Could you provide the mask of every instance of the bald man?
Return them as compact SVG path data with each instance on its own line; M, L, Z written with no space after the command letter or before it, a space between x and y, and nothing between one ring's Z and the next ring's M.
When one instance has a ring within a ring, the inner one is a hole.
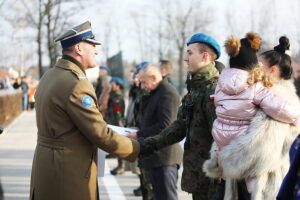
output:
M163 78L159 68L156 66L150 64L139 73L139 78L142 89L147 90L150 94L142 99L142 118L140 126L136 136L139 138L145 138L159 134L164 129L170 125L176 118L178 109L180 102L180 97L177 91L167 80ZM154 197L155 200L177 200L177 175L179 166L182 160L183 152L178 143L177 143L155 152L152 156L140 160L140 167L149 171L150 173L150 179L152 184Z

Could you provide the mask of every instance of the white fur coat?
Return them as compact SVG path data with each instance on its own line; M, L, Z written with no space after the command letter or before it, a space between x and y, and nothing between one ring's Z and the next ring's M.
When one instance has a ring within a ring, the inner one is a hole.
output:
M263 112L260 110L252 120L246 135L240 136L232 141L220 151L219 158L223 166L222 170L217 167L217 157L213 150L216 149L216 144L213 142L211 154L211 159L206 161L203 166L203 170L207 176L215 178L220 176L221 173L226 179L226 190L224 200L231 200L235 199L232 190L232 183L233 179L243 179L251 177L256 177L254 190L251 195L251 200L273 200L275 199L282 181L289 167L289 160L288 153L291 145L296 136L300 133L300 128L287 124L276 121L269 117ZM281 81L272 88L273 92L287 101L300 111L300 102L297 95L292 80L287 81Z

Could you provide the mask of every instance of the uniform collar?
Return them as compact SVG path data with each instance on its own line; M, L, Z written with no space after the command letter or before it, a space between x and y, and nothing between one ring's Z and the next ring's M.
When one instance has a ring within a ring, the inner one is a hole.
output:
M198 84L203 82L204 81L209 80L215 77L218 77L219 75L219 73L215 66L215 62L211 62L211 63L204 67L194 74L193 73L192 78L190 82L190 83L192 87L198 85Z
M70 70L81 76L86 76L86 74L83 65L78 61L74 58L70 56L66 55L63 55L63 57L57 61L56 66L65 69Z

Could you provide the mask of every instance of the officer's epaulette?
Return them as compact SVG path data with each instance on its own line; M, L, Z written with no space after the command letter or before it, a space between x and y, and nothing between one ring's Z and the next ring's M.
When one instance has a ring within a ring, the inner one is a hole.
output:
M77 72L75 70L71 70L72 73L76 75L76 76L79 80L83 79L87 79L88 78L84 75L81 75Z

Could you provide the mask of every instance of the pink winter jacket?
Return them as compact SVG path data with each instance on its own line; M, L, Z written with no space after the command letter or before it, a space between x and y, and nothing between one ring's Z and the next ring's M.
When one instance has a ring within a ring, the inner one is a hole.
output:
M212 132L213 137L219 148L226 146L233 139L246 133L251 120L255 115L260 107L266 114L279 121L287 123L291 123L298 126L300 125L300 111L296 109L279 97L273 94L270 89L264 87L262 83L257 83L249 87L247 81L249 74L247 71L233 68L223 70L219 78L214 97L217 118L214 122Z

